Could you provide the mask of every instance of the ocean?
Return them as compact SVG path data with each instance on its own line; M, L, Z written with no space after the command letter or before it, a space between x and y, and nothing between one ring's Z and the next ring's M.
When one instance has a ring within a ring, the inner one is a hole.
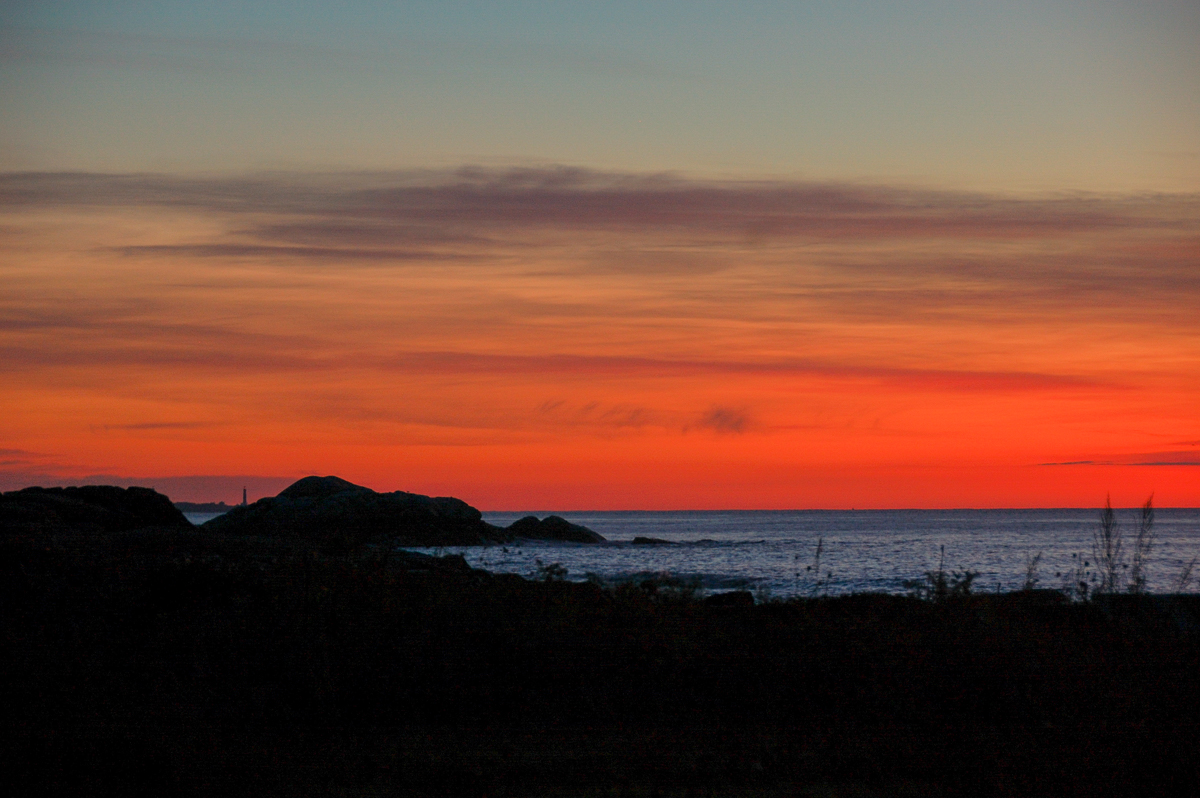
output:
M1092 509L965 510L558 512L569 521L594 529L609 541L599 545L535 542L503 546L411 550L427 553L461 553L473 567L537 578L547 566L560 565L569 581L596 578L608 582L660 579L710 592L745 589L764 597L785 598L798 595L836 595L857 592L907 593L941 562L947 572L975 571L974 591L1013 590L1023 586L1031 559L1040 555L1034 574L1039 588L1059 588L1074 582L1079 571L1093 571L1092 542L1100 511ZM1146 566L1147 588L1152 592L1176 592L1188 562L1200 555L1200 508L1156 508L1154 545ZM1137 510L1117 510L1117 519L1125 533L1126 551L1131 553ZM543 518L548 512L516 513L484 512L486 521L502 527L529 513ZM673 545L649 546L630 543L637 536L671 540ZM1194 579L1182 586L1185 592L1200 591L1200 562ZM821 547L819 571L813 570L818 541Z

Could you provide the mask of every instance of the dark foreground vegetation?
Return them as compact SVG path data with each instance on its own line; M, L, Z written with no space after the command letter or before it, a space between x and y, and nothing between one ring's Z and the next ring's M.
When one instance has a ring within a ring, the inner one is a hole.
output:
M319 551L301 541L174 528L40 532L27 526L0 533L0 661L5 689L4 781L11 794L449 796L1119 795L1192 794L1199 784L1200 604L1191 596L1107 595L1075 603L1052 591L919 598L871 595L754 604L748 593L704 597L652 583L612 587L519 577L472 570L458 557L433 558L362 547L346 552Z

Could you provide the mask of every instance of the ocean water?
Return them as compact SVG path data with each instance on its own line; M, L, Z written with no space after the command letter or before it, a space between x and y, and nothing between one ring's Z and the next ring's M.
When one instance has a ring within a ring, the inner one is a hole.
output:
M198 526L213 518L223 515L223 513L194 513L186 512L182 514L193 524Z
M611 512L559 513L569 520L597 531L610 542L599 545L527 542L517 546L456 548L445 551L463 554L472 566L536 577L540 566L556 563L567 569L566 579L583 580L591 573L608 582L667 577L713 592L743 588L779 598L816 593L835 595L862 591L908 593L907 581L920 580L944 558L945 571L977 571L974 590L1010 590L1022 587L1030 558L1042 555L1036 571L1039 587L1059 588L1072 580L1081 562L1091 569L1093 532L1098 526L1099 512L1094 509L1014 510L775 511ZM1174 592L1187 563L1200 555L1200 508L1178 509L1156 509L1155 540L1146 568L1147 588L1153 592ZM1117 516L1130 551L1138 511L1118 509ZM527 513L484 513L485 520L503 527ZM672 546L632 545L635 535L676 541ZM1186 591L1200 590L1200 561ZM822 548L818 575L813 569L818 540Z
M1078 569L1092 570L1092 539L1100 517L1097 509L1005 510L561 512L556 514L601 533L609 542L597 545L539 542L483 547L413 548L423 553L461 553L473 567L536 577L541 567L557 564L566 569L566 579L581 581L592 575L608 582L664 577L711 592L744 589L780 598L798 595L864 592L904 593L943 560L945 571L976 571L974 590L1012 590L1022 586L1030 558L1042 555L1036 571L1039 587L1058 588L1072 581ZM1155 540L1146 568L1147 588L1153 592L1175 592L1187 563L1200 555L1200 508L1156 509ZM1135 509L1116 511L1130 551L1137 515ZM528 513L484 513L484 519L502 527ZM637 535L675 541L671 546L632 545ZM1188 592L1200 592L1200 560L1193 580L1183 588ZM822 548L818 575L813 569L818 540ZM213 516L195 516L194 523Z

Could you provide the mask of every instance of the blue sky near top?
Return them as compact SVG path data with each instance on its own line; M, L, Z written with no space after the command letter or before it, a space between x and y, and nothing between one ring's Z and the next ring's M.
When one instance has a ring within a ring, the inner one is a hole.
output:
M0 7L0 108L0 169L207 172L265 169L406 169L464 164L563 163L607 170L674 171L692 175L864 181L989 190L1195 191L1200 188L1200 11L1194 2L1052 2L461 3L7 3Z

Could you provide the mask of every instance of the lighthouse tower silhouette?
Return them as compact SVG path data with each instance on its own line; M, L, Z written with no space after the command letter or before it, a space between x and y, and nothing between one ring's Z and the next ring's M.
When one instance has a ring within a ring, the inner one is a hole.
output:
M245 486L243 489L242 507L247 505L247 491Z

